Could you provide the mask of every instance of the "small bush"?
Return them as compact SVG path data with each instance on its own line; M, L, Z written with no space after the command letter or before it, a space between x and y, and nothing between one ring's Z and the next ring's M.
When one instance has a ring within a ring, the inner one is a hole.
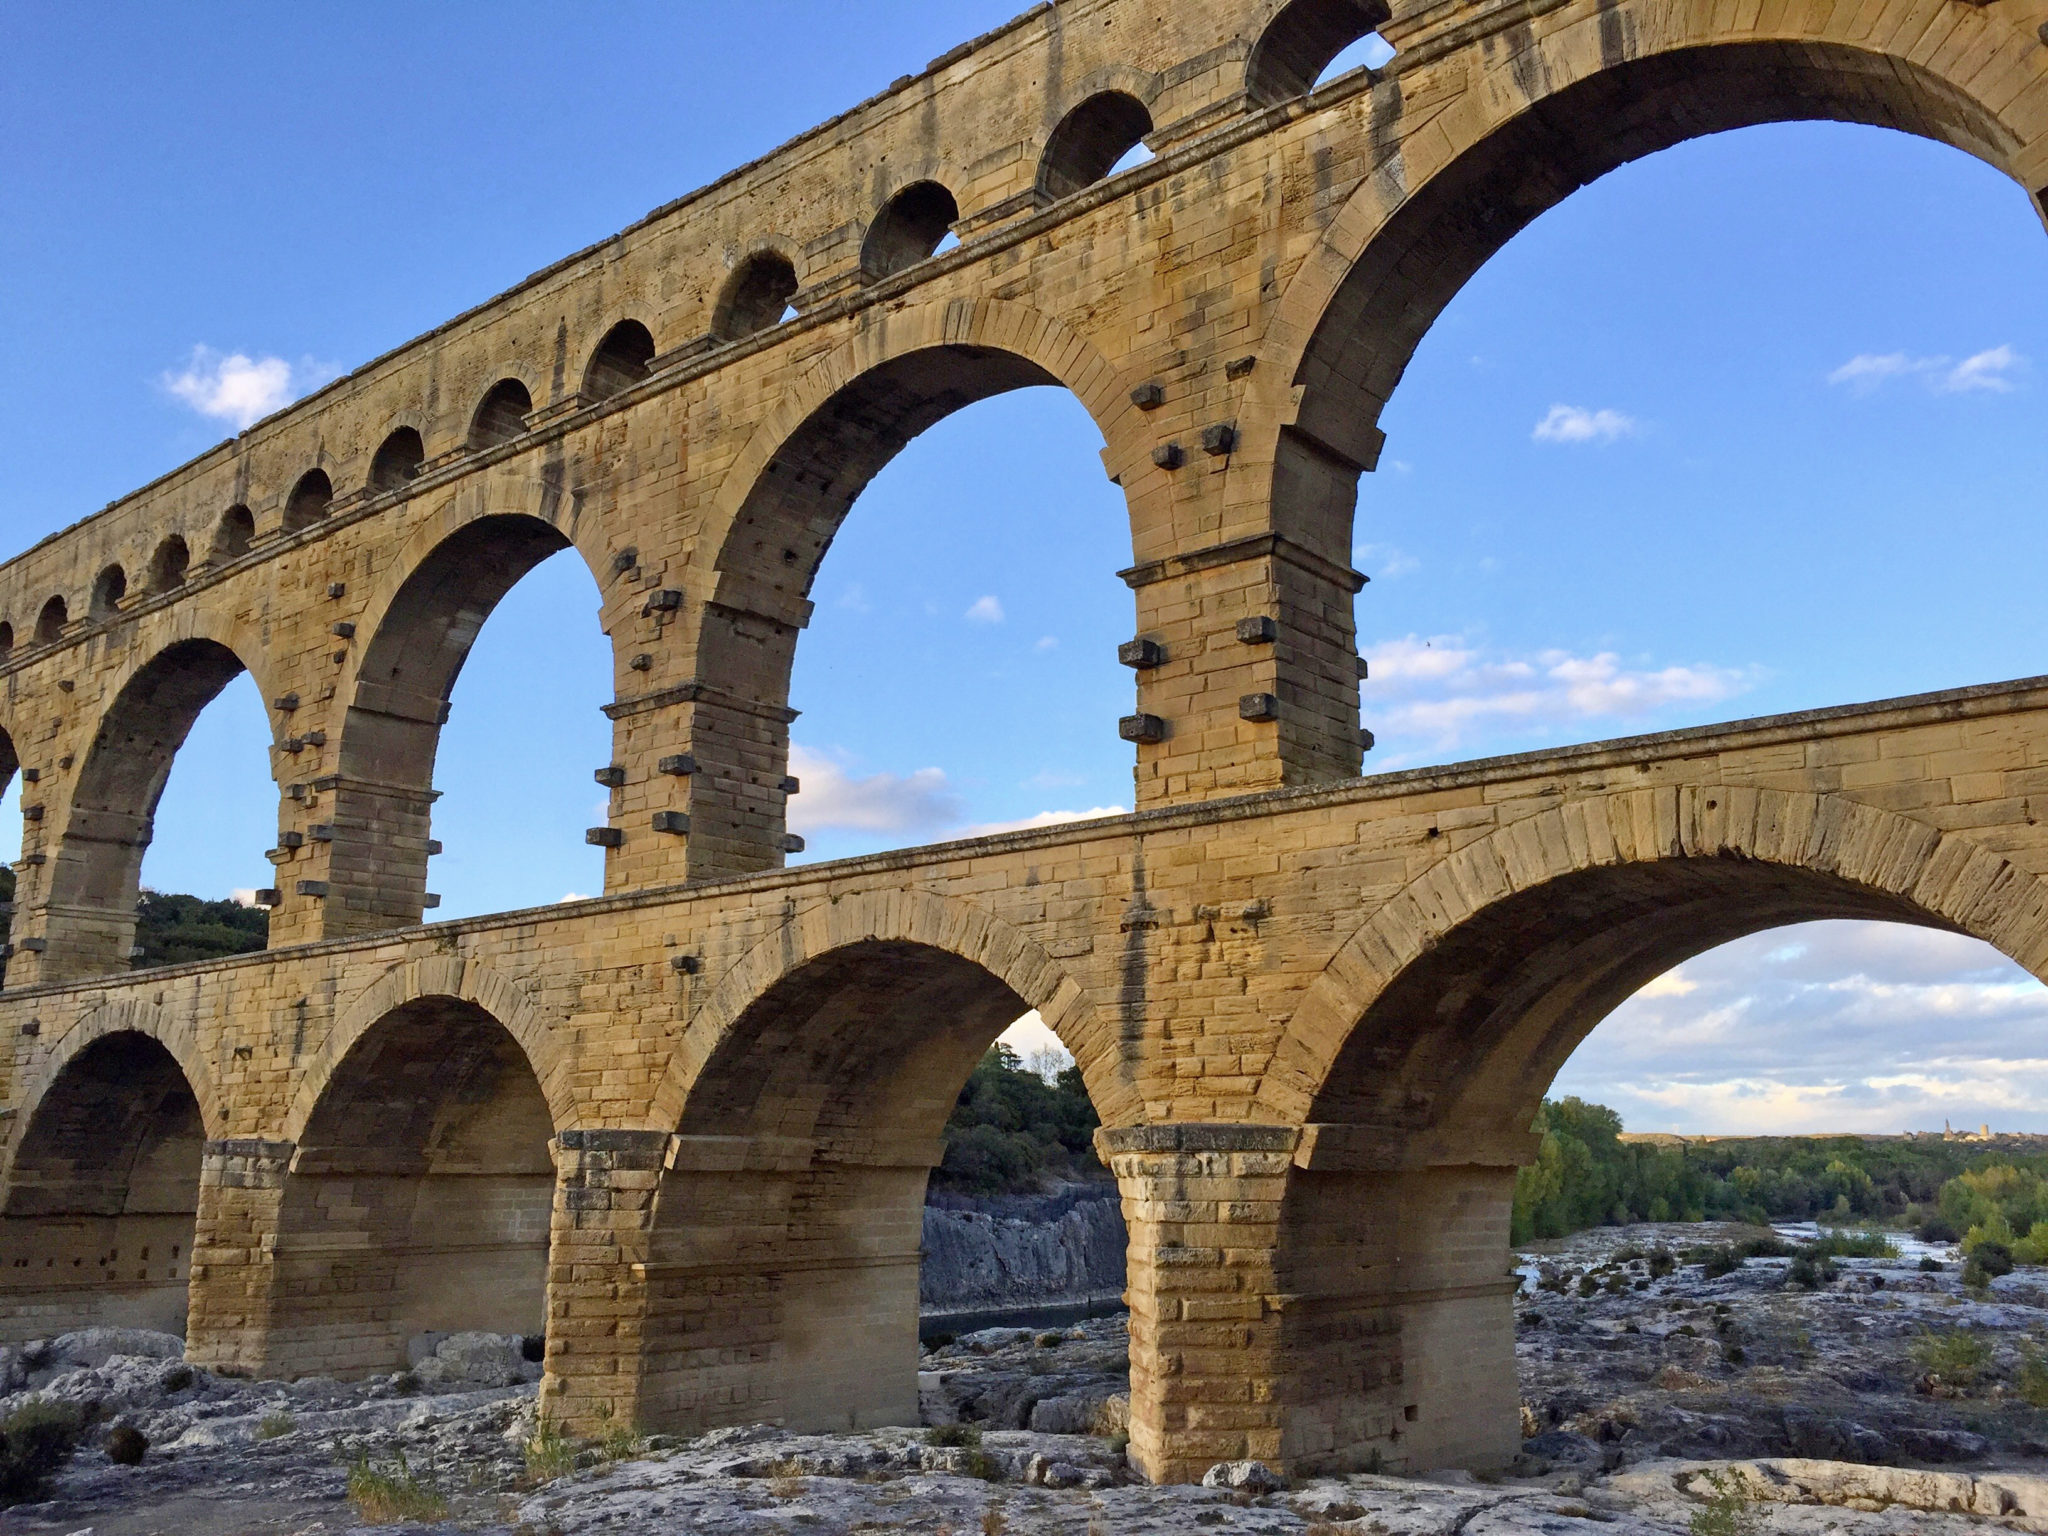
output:
M273 1440L291 1434L296 1428L295 1420L289 1412L277 1411L265 1416L259 1423L253 1435L259 1441Z
M413 1473L402 1451L391 1468L373 1467L365 1453L350 1466L346 1494L360 1517L370 1524L392 1524L417 1520L436 1520L448 1514L448 1499L430 1482Z
M1982 1268L1987 1275L1995 1278L2012 1273L2015 1266L2012 1249L2004 1243L1988 1240L1976 1243L1971 1253L1971 1260Z
M59 1403L31 1403L0 1423L0 1506L31 1499L40 1493L51 1476L69 1459L85 1426L84 1415L75 1405Z
M538 1420L534 1431L523 1447L527 1478L533 1484L544 1484L566 1475L574 1469L577 1448L555 1422L543 1415Z
M1599 1291L1599 1282L1590 1272L1581 1276L1577 1285L1577 1294L1582 1298L1591 1298Z
M104 1449L109 1460L118 1465L135 1466L141 1463L149 1447L149 1439L138 1429L129 1425L119 1425L109 1432L104 1443Z
M1929 1243L1958 1243L1961 1239L1962 1233L1946 1220L1935 1218L1922 1223L1917 1229L1915 1234L1921 1241Z
M1918 1268L1921 1272L1936 1273L1941 1272L1945 1267L1941 1261L1931 1256L1924 1256L1919 1260Z
M647 1454L647 1438L629 1424L614 1423L614 1406L608 1402L598 1407L597 1416L601 1427L595 1448L600 1458L607 1463L639 1459Z
M1731 1246L1722 1244L1701 1251L1700 1261L1704 1278L1711 1280L1729 1275L1742 1267L1742 1260Z
M2022 1347L2020 1366L2015 1378L2015 1386L2019 1396L2030 1406L2037 1408L2048 1408L2048 1360L2044 1358L2038 1346L2030 1342Z
M1037 1346L1041 1348L1057 1348L1065 1342L1065 1336L1057 1332L1046 1332L1038 1335L1036 1339Z
M1693 1515L1690 1524L1692 1536L1750 1536L1761 1528L1749 1494L1739 1478L1729 1473L1710 1471L1703 1475L1714 1491L1705 1501L1705 1506Z
M1975 1292L1981 1292L1989 1287L1992 1276L1973 1256L1964 1266L1961 1277L1961 1282L1965 1289Z
M1663 1278L1673 1273L1677 1267L1677 1260L1668 1248L1661 1246L1651 1251L1648 1257L1648 1268L1652 1278Z
M979 1429L971 1425L956 1423L931 1427L925 1436L927 1445L935 1447L980 1447L982 1437Z
M1951 1385L1966 1387L1977 1381L1990 1361L1992 1351L1989 1342L1965 1329L1960 1328L1941 1332L1923 1331L1910 1346L1911 1357L1924 1371Z
M1898 1256L1897 1246L1883 1233L1830 1231L1803 1247L1802 1251L1818 1258L1889 1258Z
M978 1448L972 1448L963 1459L962 1472L967 1476L991 1483L1001 1483L1005 1477L1004 1464L997 1458Z
M1796 1255L1788 1269L1786 1282L1788 1286L1809 1290L1816 1290L1833 1281L1838 1274L1832 1259L1823 1254L1817 1256L1809 1250Z

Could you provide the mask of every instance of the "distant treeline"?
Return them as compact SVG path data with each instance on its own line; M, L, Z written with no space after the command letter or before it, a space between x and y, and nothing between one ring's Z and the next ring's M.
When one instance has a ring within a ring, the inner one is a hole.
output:
M1638 1221L1819 1220L1915 1228L1932 1240L1987 1239L2008 1243L2022 1262L2038 1262L2021 1245L2037 1214L2048 1219L2048 1158L2029 1158L1981 1145L1928 1139L1871 1141L1853 1137L1718 1140L1681 1146L1620 1142L1621 1117L1606 1107L1569 1098L1544 1103L1537 1122L1542 1142L1537 1162L1519 1171L1513 1215L1513 1241L1558 1237L1592 1227Z
M140 952L131 961L136 970L262 950L268 943L268 912L230 900L210 901L198 897L145 891L138 900L135 945ZM6 944L11 930L15 880L13 871L0 864L0 945ZM0 960L0 978L4 978L4 960Z

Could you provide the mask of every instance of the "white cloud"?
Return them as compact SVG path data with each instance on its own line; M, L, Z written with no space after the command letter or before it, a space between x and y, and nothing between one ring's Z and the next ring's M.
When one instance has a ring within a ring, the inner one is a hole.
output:
M1532 436L1536 442L1563 444L1608 443L1637 431L1637 422L1626 414L1611 409L1589 410L1559 403L1553 406L1544 418L1536 424Z
M1017 1053L1027 1067L1050 1081L1058 1072L1073 1064L1073 1057L1050 1028L1045 1025L1039 1012L1034 1010L1024 1015L1003 1031L999 1039Z
M204 346L196 346L185 369L163 373L160 384L170 394L203 416L228 422L239 431L290 404L295 399L335 377L338 370L305 361L295 365L273 355L255 359L241 352L222 354Z
M1601 1024L1569 1061L1554 1090L1608 1103L1631 1129L1735 1133L1938 1130L1943 1121L2008 1129L2048 1129L2047 988L1983 943L1955 934L1885 923L1834 921L1763 933L1709 952L1683 965L1683 989L1670 985L1678 971L1656 979Z
M238 904L245 907L256 907L257 892L255 888L235 888L229 894L229 899Z
M980 598L968 608L964 617L971 622L990 624L999 624L1005 621L1006 614L1000 601L995 595L988 595Z
M2008 344L1978 352L1958 362L1947 356L1911 356L1903 352L1857 355L1827 375L1829 384L1846 386L1859 395L1868 395L1897 378L1918 377L1931 392L1949 394L2011 391L2015 386L2014 376L2025 367L2026 359Z
M595 899L590 895L586 893L568 892L561 898L558 904L569 904Z
M790 769L802 782L802 792L790 802L789 823L793 831L808 834L826 829L883 833L934 833L958 823L963 807L942 769L931 767L904 774L883 773L855 778L838 759L794 745L790 754Z
M1581 656L1561 649L1519 654L1496 651L1457 636L1407 637L1366 646L1371 675L1364 694L1367 719L1386 750L1374 767L1398 766L1426 754L1462 749L1473 737L1489 733L1526 737L1575 728L1592 719L1637 720L1677 706L1706 706L1731 698L1755 682L1755 672L1710 665L1631 668L1613 651Z
M1081 811L1055 810L1040 812L1033 816L1011 820L973 824L960 828L955 835L962 837L990 836L1002 833L1043 828L1076 822L1129 814L1127 807L1114 805Z
M1058 648L1060 642L1057 636L1048 635L1040 638L1036 643L1035 649L1041 652L1047 652Z
M1394 546L1377 544L1362 544L1353 549L1353 562L1377 580L1399 579L1420 569L1421 563L1419 559Z

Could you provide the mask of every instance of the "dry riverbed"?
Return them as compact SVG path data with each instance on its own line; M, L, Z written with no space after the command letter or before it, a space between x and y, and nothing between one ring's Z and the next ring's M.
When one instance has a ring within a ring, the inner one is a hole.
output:
M414 1371L372 1383L252 1384L184 1366L168 1337L102 1330L0 1355L0 1418L36 1397L97 1405L99 1424L41 1501L0 1512L0 1532L105 1536L331 1533L368 1529L361 1510L382 1503L386 1531L528 1533L921 1533L1354 1532L1383 1536L1556 1532L1667 1533L2048 1531L2048 1409L2048 1355L2048 1271L2021 1271L1970 1297L1953 1260L1930 1272L1915 1257L1844 1260L1811 1291L1788 1284L1789 1260L1760 1258L1713 1278L1695 1263L1663 1275L1659 1255L1750 1234L1695 1227L1641 1227L1589 1233L1524 1258L1528 1282L1516 1304L1526 1447L1506 1478L1342 1476L1271 1487L1258 1466L1218 1469L1215 1488L1154 1489L1136 1482L1121 1456L1125 1334L1114 1317L1052 1330L988 1329L927 1352L920 1384L925 1427L823 1437L744 1427L685 1440L617 1434L597 1446L535 1441L532 1367L519 1340L467 1335L424 1350ZM136 1467L110 1460L107 1433L120 1424L140 1430L151 1447Z

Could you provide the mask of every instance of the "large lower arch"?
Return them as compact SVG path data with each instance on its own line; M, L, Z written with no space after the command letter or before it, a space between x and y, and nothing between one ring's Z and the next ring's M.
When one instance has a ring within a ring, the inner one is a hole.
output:
M416 924L424 917L435 760L456 682L483 625L506 594L539 563L577 543L580 500L565 506L559 488L539 487L534 511L480 510L466 500L451 504L412 540L392 566L393 576L375 601L343 720L332 804L318 808L316 819L333 837L319 916L306 938L372 932Z
M2048 888L1969 836L1837 796L1711 784L1586 797L1511 823L1443 858L1380 908L1336 954L1297 1011L1261 1087L1260 1118L1291 1130L1290 1167L1278 1205L1271 1286L1286 1297L1274 1345L1285 1376L1280 1449L1290 1466L1340 1468L1382 1459L1416 1466L1503 1461L1518 1439L1507 1243L1515 1172L1536 1150L1530 1128L1544 1093L1569 1054L1606 1015L1653 977L1703 951L1752 932L1819 918L1883 919L1959 931L1984 939L2038 975L2048 967Z
M462 996L426 993L401 1003L358 1033L333 1065L309 1113L294 1114L295 1145L278 1202L264 1368L277 1375L361 1375L405 1367L409 1346L422 1335L477 1331L537 1337L545 1332L548 1241L555 1183L551 1147L555 1124L546 1094L518 1038L484 1008Z
M38 979L49 982L126 970L134 937L142 862L154 832L155 814L176 757L201 712L247 668L237 650L217 639L196 637L173 642L140 665L117 691L82 762L47 865L47 889L17 891L17 907L40 908Z
M996 395L1032 386L1063 386L1079 399L1105 437L1104 464L1132 485L1142 454L1134 407L1116 369L1093 347L1057 322L1021 305L998 301L963 301L871 315L857 337L804 374L725 473L704 541L716 553L695 625L694 680L677 690L689 712L688 749L702 768L690 796L690 866L693 876L780 867L783 849L790 678L798 636L811 619L810 591L838 528L865 487L917 436L958 410Z
M1113 1074L1084 995L1044 954L959 904L906 892L823 904L758 945L700 1011L679 1052L692 1063L653 1205L636 1407L647 1424L702 1426L765 1418L820 1429L915 1423L919 1249L926 1177L939 1160L945 1122L971 1070L998 1035L1035 1004L1104 1083ZM569 1391L603 1389L607 1377L586 1367L568 1381Z
M2042 52L2030 27L1981 9L1894 1L1876 12L1830 8L1769 12L1736 26L1706 0L1663 5L1623 0L1592 21L1532 27L1490 55L1491 70L1419 132L1388 143L1287 287L1269 322L1264 343L1274 366L1253 383L1270 405L1258 417L1283 424L1269 441L1249 444L1232 471L1253 478L1239 495L1270 495L1276 529L1324 553L1349 548L1359 475L1375 466L1383 439L1377 421L1424 333L1478 268L1529 223L1580 187L1628 162L1702 135L1771 122L1827 119L1889 127L1951 145L2002 169L2030 191L2048 179L2041 143ZM1404 79L1398 68L1375 84L1360 110L1398 121ZM1967 33L1988 34L1999 65L1986 68L1983 49Z
M183 1334L207 1123L198 1087L167 1043L160 1020L101 1017L74 1028L31 1085L22 1129L7 1161L0 1203L0 1343L47 1336L90 1326L131 1326Z

